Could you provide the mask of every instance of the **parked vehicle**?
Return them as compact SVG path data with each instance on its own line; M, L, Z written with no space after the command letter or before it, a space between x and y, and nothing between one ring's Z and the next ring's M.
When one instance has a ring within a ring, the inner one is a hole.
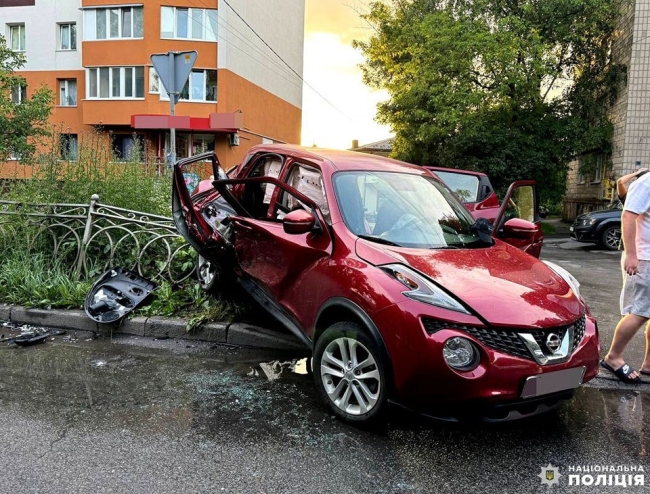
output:
M334 414L350 423L380 419L390 401L441 418L483 417L488 420L510 420L545 412L571 396L576 388L597 375L599 356L597 325L579 291L579 283L563 268L539 260L506 242L526 247L535 240L536 225L520 218L506 219L506 210L520 200L515 210L527 214L535 205L533 182L514 183L493 225L485 219L475 220L449 189L426 169L386 158L351 152L317 150L279 144L254 146L231 177L214 180L214 189L190 196L183 180L183 167L195 161L213 159L214 177L223 177L216 155L208 153L179 161L174 167L173 214L178 230L202 256L229 273L255 299L313 352L312 368L317 391ZM231 209L222 209L223 200Z
M501 208L498 198L486 173L465 170L428 166L424 166L443 181L456 195L475 218L486 217L490 222L494 222ZM507 217L519 217L535 223L537 228L535 240L526 250L529 254L539 257L543 243L543 234L540 218L546 216L546 209L539 205L535 194L535 207L528 209L527 216L523 216L523 211L507 211Z
M621 218L623 206L620 201L617 201L606 209L598 210L579 215L570 227L570 237L576 241L594 243L608 250L618 250L621 239Z

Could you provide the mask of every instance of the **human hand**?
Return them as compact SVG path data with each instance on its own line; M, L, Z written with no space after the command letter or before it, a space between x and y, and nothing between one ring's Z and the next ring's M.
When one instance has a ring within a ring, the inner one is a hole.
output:
M625 272L629 275L633 275L637 274L638 270L638 265L639 261L636 255L630 253L626 253L625 257L624 268Z
M646 167L643 167L638 169L634 172L634 176L638 177L639 176L643 174L648 172L650 170Z

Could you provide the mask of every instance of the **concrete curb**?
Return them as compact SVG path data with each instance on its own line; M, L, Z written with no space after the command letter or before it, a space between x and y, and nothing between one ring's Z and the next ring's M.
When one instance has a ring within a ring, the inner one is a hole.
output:
M58 329L85 331L96 333L128 335L155 338L168 338L198 340L252 348L284 350L307 350L304 344L297 338L290 334L271 330L246 323L227 323L221 322L209 323L191 332L187 332L187 321L183 319L158 317L135 317L131 319L125 319L119 324L100 324L89 318L83 310L38 309L0 304L0 321L6 321L16 325L24 325L43 326Z

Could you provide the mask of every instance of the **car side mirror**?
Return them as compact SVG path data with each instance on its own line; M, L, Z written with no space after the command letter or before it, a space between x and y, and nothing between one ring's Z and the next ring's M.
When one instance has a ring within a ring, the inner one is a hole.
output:
M286 234L302 234L307 233L313 230L317 221L313 215L303 209L298 209L288 213L283 220L283 228Z
M534 223L518 218L513 218L505 222L503 229L504 236L528 239L533 237L536 233L538 229Z

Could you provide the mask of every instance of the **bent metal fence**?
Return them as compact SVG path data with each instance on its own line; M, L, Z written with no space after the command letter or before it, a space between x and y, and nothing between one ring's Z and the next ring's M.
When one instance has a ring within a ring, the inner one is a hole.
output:
M93 278L111 267L122 266L150 280L167 280L173 283L179 283L192 275L196 256L191 246L179 235L171 218L106 205L99 203L99 196L94 194L89 204L39 204L8 201L0 201L0 231L3 243L10 242L17 237L18 230L27 226L29 246L47 250L54 259L70 267L71 272L77 277Z

